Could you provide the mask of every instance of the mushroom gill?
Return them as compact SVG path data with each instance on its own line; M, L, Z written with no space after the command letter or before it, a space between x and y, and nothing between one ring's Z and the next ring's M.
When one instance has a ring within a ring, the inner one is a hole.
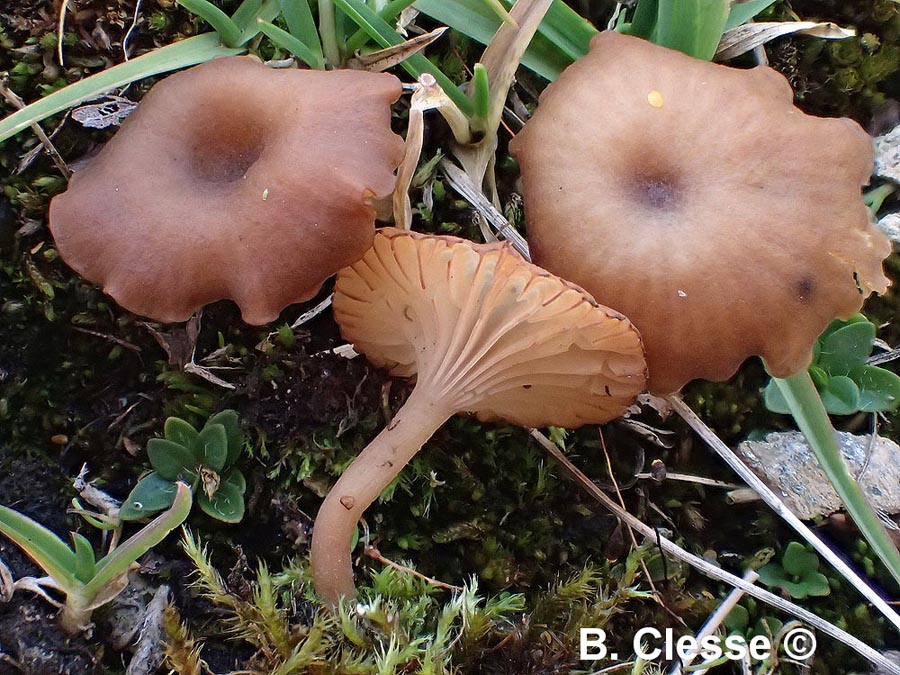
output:
M390 130L390 105L401 93L400 81L390 75L351 71L326 72L269 68L252 56L220 58L171 76L156 84L101 152L73 176L67 191L52 200L49 223L62 258L84 277L99 284L125 309L162 321L184 321L202 305L226 298L236 300L247 323L260 324L274 320L286 305L312 297L325 279L363 254L372 243L375 215L373 199L391 194L403 149L402 140Z
M727 379L751 354L763 357L770 373L781 378L806 368L814 341L832 319L854 315L869 292L887 290L881 262L890 252L889 241L872 227L859 191L869 178L872 162L871 138L850 119L824 119L805 115L792 104L792 90L784 77L766 66L744 71L711 63L607 30L592 39L590 53L568 68L542 95L536 113L510 146L521 165L530 250L536 263L579 284L598 299L628 316L642 333L650 370L650 391L659 394L672 393L694 378Z
M327 496L317 516L312 539L312 568L319 597L333 604L354 594L349 545L358 519L442 423L457 413L475 414L481 420L501 419L527 426L557 425L570 427L605 422L621 415L645 386L646 368L639 334L624 316L597 304L585 291L523 260L507 243L477 245L454 237L430 236L390 228L377 231L372 248L357 262L338 273L333 310L343 336L376 365L399 377L416 376L415 390L391 422L350 465Z

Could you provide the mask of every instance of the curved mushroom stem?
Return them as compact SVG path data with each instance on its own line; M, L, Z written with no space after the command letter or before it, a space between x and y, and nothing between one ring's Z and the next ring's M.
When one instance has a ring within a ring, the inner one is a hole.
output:
M311 562L316 591L322 600L336 607L341 598L352 599L355 594L351 564L351 541L358 520L363 513L441 425L456 412L425 395L421 381L410 397L388 426L368 445L343 473L324 501L315 520L311 549Z

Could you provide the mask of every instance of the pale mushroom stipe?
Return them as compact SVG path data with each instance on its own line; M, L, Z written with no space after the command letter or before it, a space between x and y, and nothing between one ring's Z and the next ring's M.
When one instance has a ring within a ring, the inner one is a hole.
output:
M787 79L768 67L741 70L705 62L615 31L604 31L592 39L590 53L568 68L540 97L538 109L509 147L521 164L529 245L534 262L582 286L599 300L629 317L642 333L650 370L650 392L668 395L696 377L720 381L731 376L748 356L761 355L770 373L780 378L806 369L815 340L833 318L853 316L871 292L884 292L889 284L881 266L891 249L889 241L872 226L860 193L872 170L872 140L853 120L807 116L793 105L793 94Z
M356 263L338 272L333 310L343 336L374 364L399 377L416 377L415 388L398 414L349 466L327 496L316 518L312 542L312 568L319 597L333 605L354 596L350 544L359 517L443 423L457 413L473 414L483 421L502 420L526 426L558 425L568 427L605 422L622 415L646 385L646 366L639 334L625 317L600 305L578 287L527 262L506 243L478 244L454 237L432 236L388 228L378 231L372 248Z
M68 190L52 200L49 223L62 258L82 276L98 284L125 309L164 322L186 320L203 305L222 299L234 299L248 324L272 322L287 304L312 298L326 278L365 253L374 237L375 199L391 195L395 182L394 171L403 157L403 140L390 130L390 106L401 94L401 82L392 75L343 70L326 72L269 68L253 56L220 58L168 77L155 85L102 151L72 177Z

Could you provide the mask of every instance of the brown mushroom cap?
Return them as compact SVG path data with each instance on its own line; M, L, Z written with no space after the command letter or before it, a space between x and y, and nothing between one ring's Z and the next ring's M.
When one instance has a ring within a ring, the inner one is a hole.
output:
M726 379L752 354L763 357L771 374L784 377L807 367L815 339L834 317L848 317L859 310L865 295L888 288L881 261L891 252L888 240L871 226L859 192L871 172L872 150L870 137L853 121L806 116L792 104L792 90L784 77L767 67L739 70L694 59L636 38L605 31L592 40L590 53L567 69L541 96L538 110L510 147L521 163L530 249L536 263L581 285L596 298L628 316L642 333L650 367L650 390L657 394L672 393L694 378Z
M478 245L453 237L430 236L390 228L378 231L371 249L359 261L338 273L333 309L343 335L377 365L387 368L393 375L417 376L415 389L396 416L343 473L322 504L313 531L311 557L315 586L321 598L334 605L354 594L349 544L358 519L436 430L456 412L470 412L485 420L500 418L527 426L571 426L604 422L621 415L645 386L646 367L639 335L626 318L597 304L581 289L525 261L507 244Z
M374 199L392 193L395 169L403 157L402 139L390 131L390 105L401 94L401 82L391 75L351 71L325 72L269 68L251 56L220 58L169 77L155 86L104 149L72 178L68 191L52 200L49 223L62 257L81 275L97 283L125 309L162 321L184 321L203 305L226 297L237 302L247 323L260 324L274 320L286 305L312 297L325 279L366 252L374 234Z
M555 425L569 427L605 422L622 415L645 385L645 366L640 337L626 317L599 305L581 289L523 260L508 243L477 244L453 237L440 237L387 228L379 230L371 249L362 259L338 273L333 310L343 336L373 363L400 377L417 376L417 388L429 388L449 411L474 413L483 421L501 419L524 426Z

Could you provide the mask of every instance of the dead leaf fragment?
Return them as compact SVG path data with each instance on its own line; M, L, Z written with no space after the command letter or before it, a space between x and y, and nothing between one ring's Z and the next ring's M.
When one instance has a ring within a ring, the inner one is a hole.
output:
M791 34L802 34L827 39L843 39L855 36L856 30L844 28L830 22L797 21L795 22L767 22L751 23L738 26L728 31L723 35L716 52L714 59L718 61L726 61L752 50L776 38Z

